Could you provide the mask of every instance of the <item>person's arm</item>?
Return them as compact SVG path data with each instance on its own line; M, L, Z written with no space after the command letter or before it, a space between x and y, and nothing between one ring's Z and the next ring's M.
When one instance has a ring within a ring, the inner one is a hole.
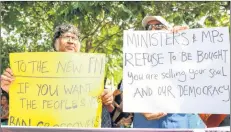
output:
M114 100L114 105L117 109L119 107L118 103L115 101Z
M9 115L9 109L8 106L4 115L0 117L2 119L8 119Z
M142 113L143 116L148 120L157 120L167 115L167 113L160 112L158 113Z
M108 111L108 112L112 112L114 109L113 100L114 100L112 92L108 91L110 90L105 89L104 90L101 96L102 102L104 106L105 106Z
M9 113L8 111L5 115L1 116L1 119L8 119L9 115Z
M3 74L2 74L0 78L1 80L1 87L4 91L8 93L9 91L9 87L12 82L13 80L14 82L14 78L12 70L9 68L7 68Z
M115 107L111 104L112 105L109 105L105 106L108 111L108 112L112 112L113 111Z
M117 95L121 94L121 91L117 89L113 92L113 96L117 96Z

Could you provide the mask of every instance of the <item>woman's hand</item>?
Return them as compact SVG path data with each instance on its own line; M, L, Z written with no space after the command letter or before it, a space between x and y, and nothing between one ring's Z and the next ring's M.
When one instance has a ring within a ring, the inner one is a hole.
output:
M9 91L9 87L12 83L14 80L14 76L12 70L9 68L7 68L1 76L1 88L8 93Z

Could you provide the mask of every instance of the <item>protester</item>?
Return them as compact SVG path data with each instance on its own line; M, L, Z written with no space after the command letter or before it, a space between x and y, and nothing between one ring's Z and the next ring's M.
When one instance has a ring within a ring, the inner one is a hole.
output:
M130 127L133 120L133 113L131 113L123 112L123 95L121 87L122 83L122 79L121 81L118 85L117 89L115 90L113 95L114 97L114 105L115 109L114 110L111 114L113 126L115 128L125 128Z
M8 123L9 109L9 101L8 94L6 93L2 93L1 98L1 118L0 116L1 120L1 124L3 125L7 125Z
M78 29L74 26L70 24L64 24L57 26L55 29L55 31L52 45L55 51L60 52L80 52L81 43L80 42L79 37L79 33ZM103 108L107 109L108 110L103 110L103 112L111 112L114 110L113 101L113 93L106 89L105 88L101 96L102 102L104 106ZM3 74L1 76L1 87L4 91L8 92L9 91L9 87L14 80L14 76L13 71L9 68L7 68ZM104 121L102 118L102 124L101 126L105 127L109 127L111 126L104 125ZM104 116L104 113L101 115Z
M112 126L111 116L110 115L112 111L108 112L105 106L103 106L102 113L102 118L101 127L104 128L111 128ZM105 89L109 89L106 82L107 78L105 77L104 81L104 85Z
M136 128L204 128L205 126L203 122L197 114L177 114L179 113L174 114L159 112L161 113L134 113L133 127ZM142 21L142 25L145 29L146 30L169 30L174 33L177 32L187 29L189 28L186 26L177 26L173 28L172 28L164 18L160 16L146 16Z

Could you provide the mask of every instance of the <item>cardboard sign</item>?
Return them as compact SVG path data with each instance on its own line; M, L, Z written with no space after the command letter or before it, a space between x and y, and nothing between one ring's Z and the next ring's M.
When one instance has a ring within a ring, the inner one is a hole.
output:
M103 54L66 53L54 53L56 52L44 53L37 52L35 53L14 53L10 54L10 60L11 68L14 74L15 80L11 86L9 91L10 99L10 112L8 124L12 126L34 126L57 127L101 127L101 122L102 104L100 96L104 88L104 79L105 57Z
M123 42L123 63L124 69L123 73L124 91L124 112L156 112L179 113L203 113L226 114L230 113L230 50L229 31L227 27L217 28L191 29L175 33L171 33L168 31L124 31Z

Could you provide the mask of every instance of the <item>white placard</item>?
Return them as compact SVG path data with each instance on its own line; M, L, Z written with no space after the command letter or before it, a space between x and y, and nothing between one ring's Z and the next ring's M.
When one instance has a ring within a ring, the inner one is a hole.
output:
M179 113L199 113L230 114L230 49L229 32L227 27L218 27L214 28L192 29L179 32L174 34L167 31L124 31L123 40L123 75L124 103L123 107L125 112L156 112Z

